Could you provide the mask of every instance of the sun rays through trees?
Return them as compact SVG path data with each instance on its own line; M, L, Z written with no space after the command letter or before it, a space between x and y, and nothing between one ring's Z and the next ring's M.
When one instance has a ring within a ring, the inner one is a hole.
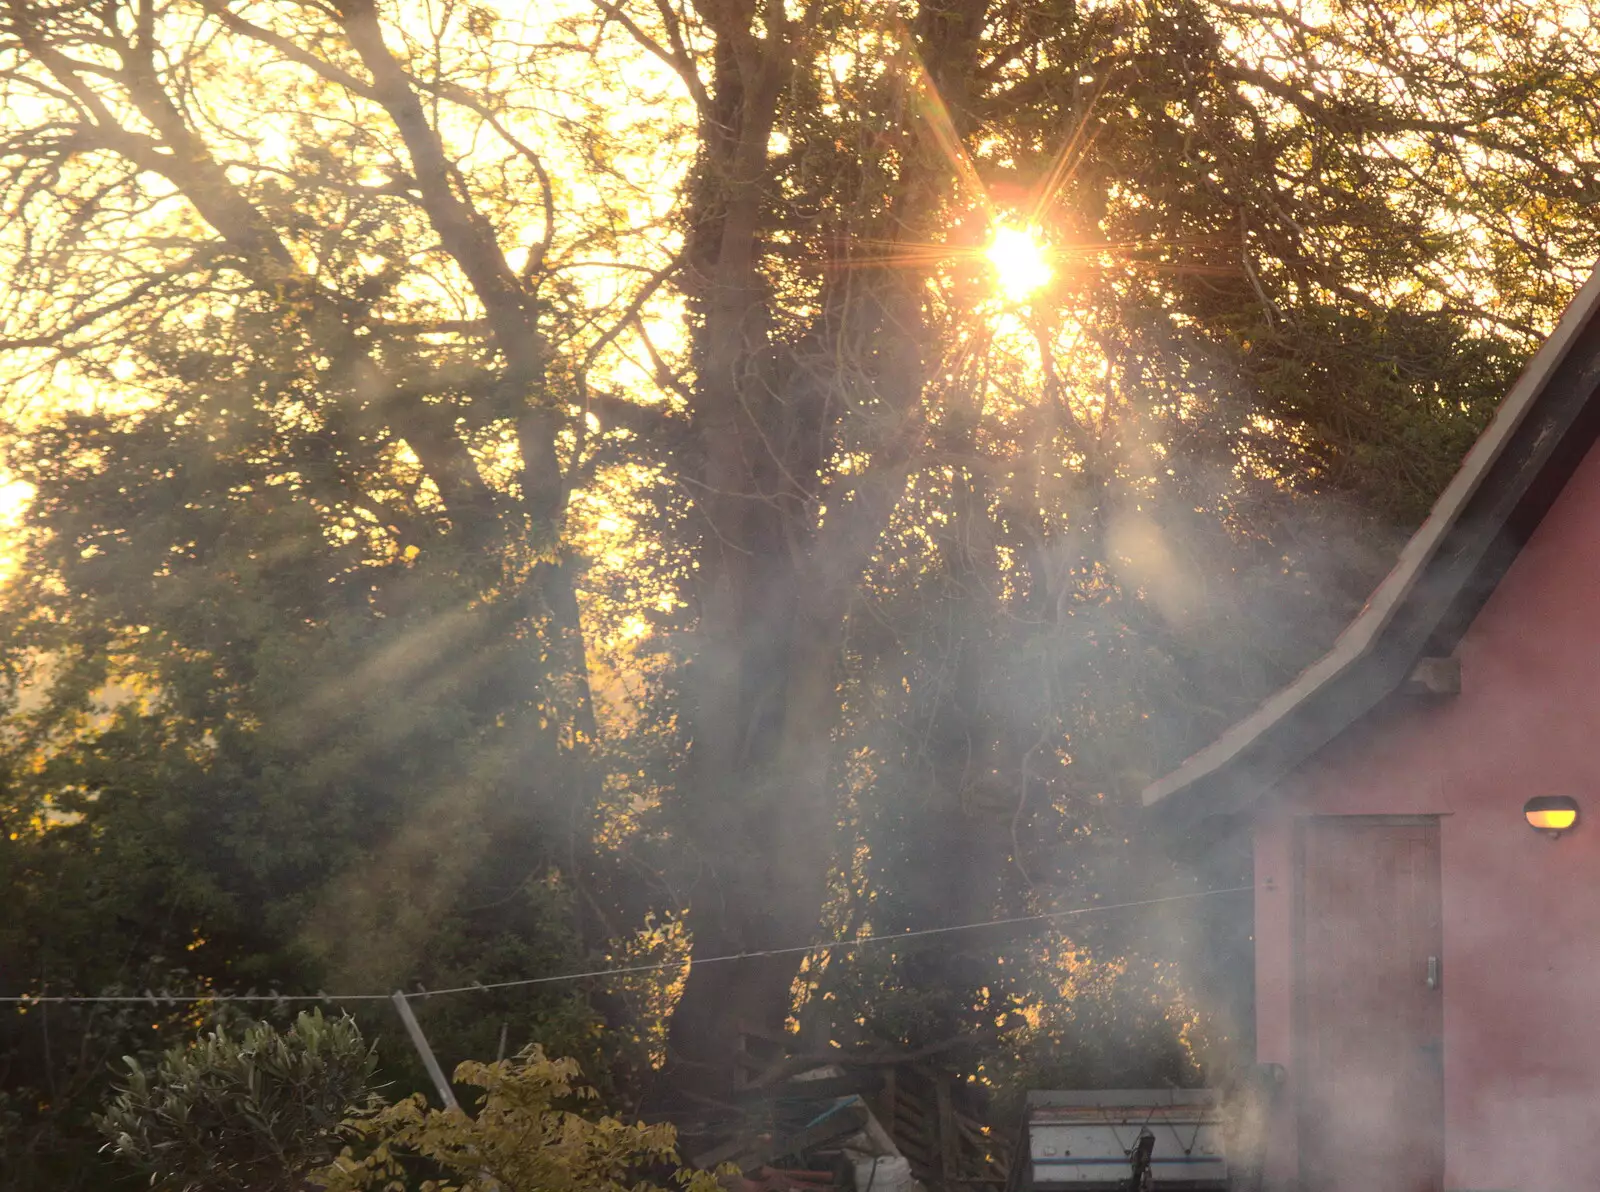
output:
M1175 912L865 956L688 965L700 958L1192 888L1129 830L1133 792L1299 666L1363 597L1599 247L1595 31L1578 5L948 0L541 0L537 3L0 0L0 346L5 374L4 480L14 497L0 643L9 690L0 787L3 992L470 984L647 958L683 968L430 1012L449 1061L492 1054L500 1028L581 1059L609 1096L715 1095L732 1077L739 1020L825 1044L919 1047L970 1036L982 1071L1182 1072L1233 1029L1200 941L1227 937L1227 917ZM41 1189L101 1186L74 1152L109 1054L151 1055L192 1022L65 1014L8 1018L0 1039L17 1169Z

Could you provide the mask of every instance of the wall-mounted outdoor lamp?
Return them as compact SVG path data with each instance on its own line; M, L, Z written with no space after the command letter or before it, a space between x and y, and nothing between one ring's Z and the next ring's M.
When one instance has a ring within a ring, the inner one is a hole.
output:
M1538 796L1528 800L1522 809L1529 826L1555 839L1574 826L1578 818L1578 803L1568 796Z

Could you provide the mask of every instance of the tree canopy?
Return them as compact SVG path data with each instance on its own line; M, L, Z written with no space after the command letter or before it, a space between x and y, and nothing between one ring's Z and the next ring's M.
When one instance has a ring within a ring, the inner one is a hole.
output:
M0 457L14 498L0 647L6 682L0 801L0 994L433 989L622 967L658 969L427 1003L424 1021L452 1058L488 1055L502 1027L584 1061L609 1096L714 1095L732 1079L740 1024L793 1033L797 1049L937 1047L986 1080L1182 1078L1233 1030L1216 982L1241 908L1214 900L806 956L803 945L1185 894L1230 873L1189 874L1140 846L1136 791L1299 668L1350 616L1600 249L1600 69L1588 7L1560 2L844 0L3 0L0 13L0 341L8 402ZM31 1187L105 1187L80 1151L110 1056L152 1054L191 1024L190 1012L27 1006L0 1027L8 1164Z

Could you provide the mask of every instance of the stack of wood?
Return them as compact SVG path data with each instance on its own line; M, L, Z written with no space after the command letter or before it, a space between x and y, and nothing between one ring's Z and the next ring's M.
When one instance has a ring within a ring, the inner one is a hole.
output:
M746 1030L741 1037L738 1079L733 1099L693 1137L684 1138L687 1152L698 1167L735 1163L748 1179L766 1170L835 1172L838 1186L850 1185L843 1149L851 1138L874 1137L881 1152L895 1151L909 1163L911 1174L927 1192L997 1192L1006 1186L1012 1146L1011 1137L985 1120L982 1092L927 1057L832 1055L805 1057L790 1054L793 1038Z
M885 1068L878 1093L868 1099L901 1152L910 1161L913 1173L925 1187L953 1192L963 1189L1002 1188L1007 1184L1012 1140L984 1119L981 1103L970 1087L955 1074L927 1064L912 1062Z

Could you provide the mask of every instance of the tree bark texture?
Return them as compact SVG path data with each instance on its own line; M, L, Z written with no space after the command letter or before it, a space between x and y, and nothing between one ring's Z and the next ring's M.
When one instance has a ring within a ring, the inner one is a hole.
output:
M690 907L694 960L814 943L837 841L838 810L831 744L840 713L838 664L854 593L919 456L925 429L922 396L930 365L922 267L912 264L836 269L829 274L810 325L786 336L774 330L771 287L762 270L776 196L768 147L790 75L805 65L812 10L791 22L780 4L704 0L697 12L715 36L691 213L686 288L693 312L694 424L702 470L693 482L700 547L694 597L700 628L686 686L689 753L676 798L701 866ZM673 1084L715 1096L735 1081L739 1029L782 1030L789 1015L800 953L693 964L669 1029L669 1068ZM903 161L886 225L856 231L891 243L925 241L952 169L926 144ZM962 79L976 64L970 30L987 6L969 4L955 35L931 15L911 42L929 59L928 79ZM834 446L847 421L869 462L845 475L838 469Z

